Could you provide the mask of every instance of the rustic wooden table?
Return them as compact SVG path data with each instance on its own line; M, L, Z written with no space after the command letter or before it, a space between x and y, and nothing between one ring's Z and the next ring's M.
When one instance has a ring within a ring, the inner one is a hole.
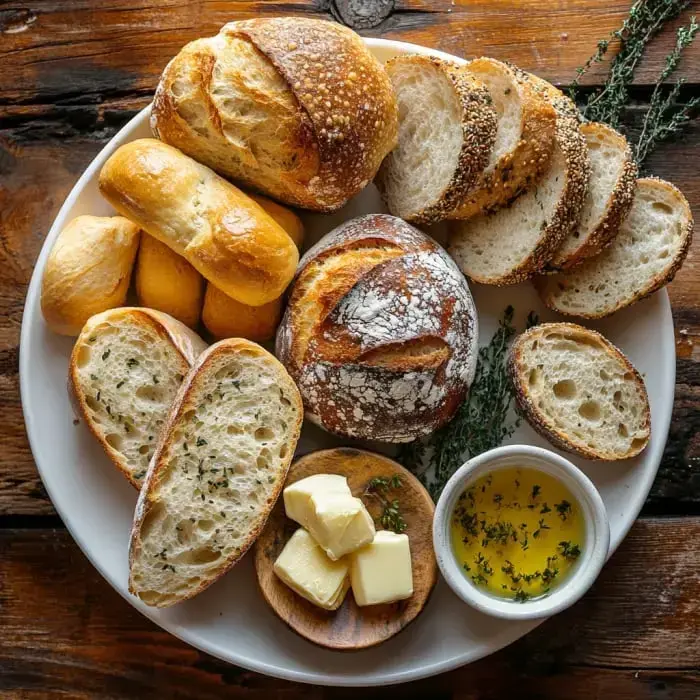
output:
M28 0L22 3L0 1L0 489L0 698L138 698L349 697L358 692L307 687L274 680L222 663L183 644L145 619L120 598L89 564L58 519L42 487L24 432L18 380L18 345L25 292L43 239L57 210L86 165L123 124L149 101L161 69L186 41L214 33L225 21L255 16L297 13L352 22L365 34L415 42L463 56L484 54L511 61L558 84L567 84L601 38L622 22L631 0L304 0L245 2L177 0ZM696 698L700 696L700 282L696 241L691 257L669 290L674 312L678 358L676 396L672 428L660 473L638 523L585 599L506 650L460 670L400 688L403 697L499 698L514 692L525 698ZM678 184L700 216L700 125L693 126L684 142L662 147L648 163L649 170ZM674 40L671 27L653 42L640 66L634 98L643 104ZM700 93L700 40L681 64L690 92ZM381 697L393 691L365 690L362 697Z

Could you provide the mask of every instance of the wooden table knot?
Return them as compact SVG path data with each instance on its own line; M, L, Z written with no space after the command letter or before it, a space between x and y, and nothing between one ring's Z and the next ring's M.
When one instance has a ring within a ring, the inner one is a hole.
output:
M329 0L328 7L335 20L355 30L364 30L376 27L389 17L395 7L395 0Z

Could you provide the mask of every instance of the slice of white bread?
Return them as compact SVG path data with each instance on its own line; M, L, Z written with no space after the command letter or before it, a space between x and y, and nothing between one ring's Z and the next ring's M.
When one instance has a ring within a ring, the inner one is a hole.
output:
M398 145L385 159L376 180L392 214L414 223L431 223L441 220L463 200L488 164L490 152L496 137L496 114L489 91L463 67L455 63L420 55L408 55L392 59L385 65L397 98L399 118Z
M259 345L243 339L227 339L204 351L186 378L174 402L138 500L129 551L130 573L129 590L150 606L166 607L196 595L226 573L244 554L257 537L281 491L300 434L303 412L300 394L281 363Z
M590 172L585 141L581 134L574 104L557 89L543 81L523 74L521 79L532 84L541 96L550 101L556 110L557 117L553 148L548 166L536 185L513 201L509 206L462 221L452 223L450 228L449 251L463 272L475 281L487 284L503 285L518 283L543 270L553 253L566 235L578 225Z
M505 205L534 182L546 166L552 149L556 117L555 111L549 101L536 91L531 83L524 79L518 69L491 58L477 58L466 65L467 70L488 88L498 120L495 143L491 150L488 164L470 193L448 218L465 219Z
M182 323L164 313L144 308L121 307L92 316L83 327L72 352L69 370L69 389L85 422L101 444L108 456L137 489L141 486L171 404L185 376L199 355L206 347L206 343Z
M593 319L605 317L646 297L670 282L684 261L692 241L693 219L689 204L681 192L672 184L656 178L638 179L632 208L609 247L595 257L589 259L571 271L535 278L534 284L544 303L550 308L563 314Z
M647 445L650 434L650 406L642 377L622 352L597 332L569 323L548 323L531 328L516 339L509 352L508 371L514 384L517 403L531 425L555 446L590 459L611 460L627 459L640 453Z
M567 235L547 267L557 270L570 269L603 250L613 239L632 205L638 170L626 138L607 125L596 123L588 123L581 126L581 131L586 140L591 166L591 173L588 190L579 226Z

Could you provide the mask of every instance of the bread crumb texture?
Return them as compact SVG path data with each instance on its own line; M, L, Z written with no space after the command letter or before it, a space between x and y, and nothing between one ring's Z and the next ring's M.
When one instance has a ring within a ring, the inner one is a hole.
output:
M375 214L352 219L330 233L303 257L277 339L277 353L300 387L308 418L330 431L344 436L392 442L409 441L431 432L449 420L464 397L474 375L477 343L477 322L474 304L465 279L443 249L421 232L395 217Z

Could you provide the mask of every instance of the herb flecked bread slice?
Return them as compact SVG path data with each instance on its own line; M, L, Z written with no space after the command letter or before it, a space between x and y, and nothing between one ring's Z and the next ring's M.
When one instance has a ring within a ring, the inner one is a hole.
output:
M418 55L393 58L385 66L396 95L399 115L398 144L385 159L376 180L391 213L408 221L419 223L431 223L444 219L465 197L488 164L490 152L496 137L496 113L491 105L492 99L486 87L462 66L436 58Z
M570 271L536 278L534 284L541 298L548 307L563 314L593 319L605 317L646 297L669 283L683 264L692 241L693 217L687 200L674 185L656 178L643 178L638 181L631 210L609 247L599 254Z
M587 187L590 171L585 141L580 131L575 105L557 89L540 79L518 71L519 79L531 85L543 99L548 100L556 111L557 116L552 153L547 167L538 181L509 205L496 211L475 216L466 221L452 222L450 228L449 251L463 272L474 280L485 284L504 285L518 283L542 271L562 240L578 225Z
M508 370L514 384L517 403L531 425L555 446L590 459L619 460L636 456L646 447L650 434L650 406L642 377L622 352L597 332L569 323L549 323L533 327L518 337L511 348L508 360Z
M79 335L72 353L69 371L69 387L85 422L112 461L136 488L140 488L170 407L183 379L198 356L206 347L206 343L182 323L164 313L149 309L124 307L100 313L90 318Z
M552 150L557 115L550 102L534 88L531 82L524 79L521 70L491 58L479 58L467 63L466 70L487 87L492 98L492 105L496 112L498 121L495 142L491 150L488 164L470 193L449 215L449 219L467 219L505 205L535 182L546 166Z
M186 378L174 402L139 497L130 542L130 591L150 606L166 607L192 597L209 586L237 563L257 537L281 491L300 434L303 409L298 389L278 360L255 343L241 339L226 339L204 351Z
M581 131L586 141L591 167L591 174L579 226L568 233L547 267L555 270L570 269L602 251L613 239L632 205L638 170L628 143L624 136L605 124L588 123L581 126Z

